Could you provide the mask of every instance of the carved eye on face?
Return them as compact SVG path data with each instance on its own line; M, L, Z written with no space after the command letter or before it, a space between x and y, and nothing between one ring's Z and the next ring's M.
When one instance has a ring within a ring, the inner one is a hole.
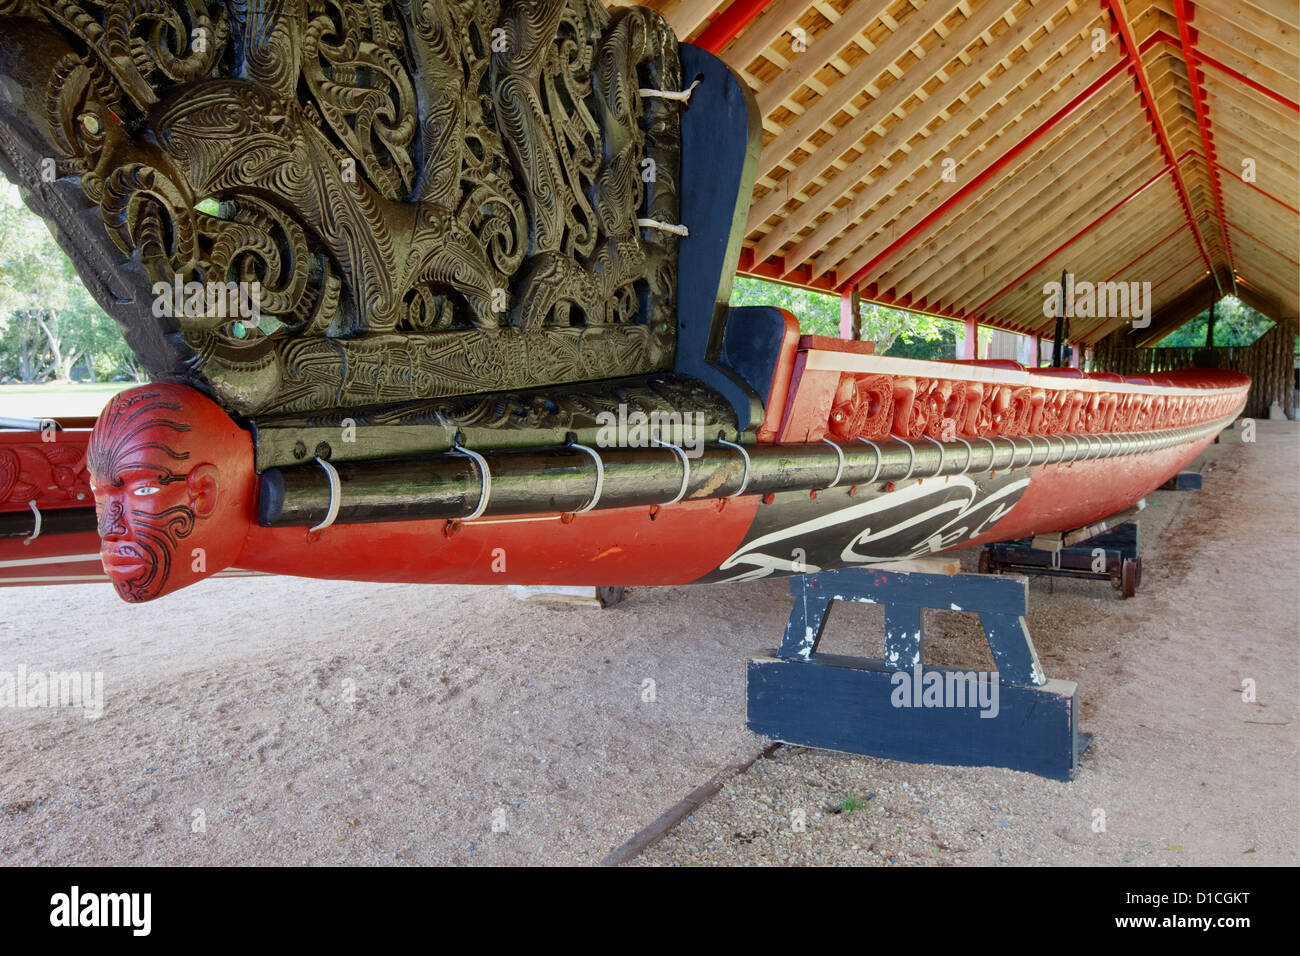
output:
M142 497L152 495L158 493L160 488L151 484L134 489L132 492L133 495Z

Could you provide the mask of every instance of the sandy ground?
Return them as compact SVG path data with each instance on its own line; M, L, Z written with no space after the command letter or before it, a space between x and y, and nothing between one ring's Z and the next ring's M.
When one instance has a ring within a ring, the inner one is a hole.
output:
M1083 729L1096 735L1075 780L1067 784L1003 769L921 766L784 746L727 785L717 797L638 859L642 864L758 863L995 865L999 864L1296 865L1300 827L1300 712L1296 707L1300 672L1300 505L1300 429L1293 423L1258 422L1257 443L1240 444L1240 433L1228 432L1191 467L1204 473L1202 492L1156 492L1142 518L1143 581L1137 597L1123 602L1104 584L1058 579L1032 581L1028 621L1047 674L1078 682ZM937 612L927 619L927 662L954 666L993 666L973 616ZM880 609L846 605L830 615L824 651L863 654L860 632L879 634ZM1243 702L1243 679L1255 681L1255 702ZM883 639L872 636L864 643L873 657L879 654ZM796 833L797 810L806 828Z
M359 585L269 578L212 581L154 604L131 608L98 585L0 591L0 669L102 671L105 679L105 713L95 721L72 709L0 709L0 863L33 863L594 863L720 768L756 753L765 742L744 730L744 657L776 641L790 608L787 582L635 591L610 610L558 609L513 601L499 588ZM1003 770L926 767L783 748L726 786L719 796L641 858L641 862L1270 863L1297 862L1297 428L1261 422L1257 445L1226 443L1208 451L1204 493L1157 493L1143 522L1145 578L1137 598L1123 603L1104 583L1034 581L1029 622L1048 673L1080 682L1084 729L1098 734L1077 781L1065 785ZM989 665L974 617L938 614L928 621L931 663ZM879 650L879 610L856 605L832 616L825 650L858 653ZM1242 677L1256 679L1258 702L1241 702ZM793 809L805 810L807 831L791 831ZM1098 808L1106 812L1106 832L1091 829ZM851 796L861 809L834 812Z

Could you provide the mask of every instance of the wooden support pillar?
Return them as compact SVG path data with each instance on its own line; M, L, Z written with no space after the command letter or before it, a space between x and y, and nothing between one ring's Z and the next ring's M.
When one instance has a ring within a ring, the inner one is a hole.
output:
M968 318L965 322L963 339L961 349L958 358L968 360L974 360L978 358L978 322L973 318Z
M856 288L842 294L840 300L841 309L840 324L840 338L852 340L860 339L862 335L860 311L860 296Z

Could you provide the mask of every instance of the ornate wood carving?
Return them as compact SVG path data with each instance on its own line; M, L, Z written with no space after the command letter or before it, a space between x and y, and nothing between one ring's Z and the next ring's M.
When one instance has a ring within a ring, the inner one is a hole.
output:
M640 88L679 90L683 84L675 36L658 14L638 7L607 12L598 0L298 0L0 1L0 74L21 96L0 99L0 164L52 218L88 282L103 280L105 252L138 264L128 289L114 288L111 298L134 346L154 376L204 386L234 413L286 413L527 387L666 370L673 365L677 237L636 221L679 222L680 103L641 95ZM54 186L72 176L101 222L98 236ZM258 306L250 317L228 284Z
M85 433L59 434L56 441L47 442L25 433L8 432L0 436L0 511L27 511L32 500L41 508L64 508L90 505L92 497L85 463L87 437Z
M479 450L513 447L536 448L563 444L570 435L581 444L598 445L602 422L638 416L644 421L682 422L682 434L690 441L713 441L720 433L733 437L737 429L735 410L716 392L689 376L663 375L641 380L609 380L554 389L461 396L440 400L408 402L367 409L340 409L295 416L256 419L256 467L259 473L268 468L298 464L314 455L323 441L330 448L329 459L334 462L439 452L450 448L459 433L464 444ZM338 440L347 422L356 434L347 443Z

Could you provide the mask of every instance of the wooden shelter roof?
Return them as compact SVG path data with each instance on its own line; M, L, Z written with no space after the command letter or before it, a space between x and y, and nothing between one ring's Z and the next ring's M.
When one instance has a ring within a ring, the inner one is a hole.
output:
M1293 0L641 0L664 14L680 36L717 53L752 86L763 118L763 146L740 272L843 295L855 288L868 300L1030 334L1052 335L1054 320L1044 316L1044 286L1068 270L1080 281L1150 282L1155 315L1233 293L1274 319L1295 317L1300 294L1300 12ZM1129 319L1075 317L1070 339L1093 344Z

